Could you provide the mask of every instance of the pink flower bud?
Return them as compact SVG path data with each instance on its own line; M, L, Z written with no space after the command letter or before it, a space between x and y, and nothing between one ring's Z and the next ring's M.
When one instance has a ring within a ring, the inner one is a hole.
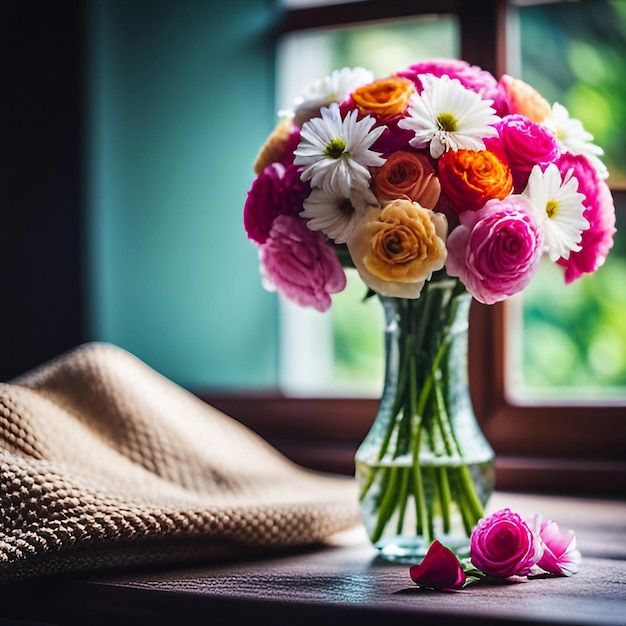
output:
M460 588L465 584L466 576L456 555L437 540L431 544L426 555L421 563L410 567L409 573L411 578L418 586L433 589L455 589Z

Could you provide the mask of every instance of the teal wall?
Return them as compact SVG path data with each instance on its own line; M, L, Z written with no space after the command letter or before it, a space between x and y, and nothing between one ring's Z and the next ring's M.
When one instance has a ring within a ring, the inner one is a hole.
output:
M242 228L242 207L253 176L252 166L256 153L275 123L273 26L277 18L274 0L231 0L217 5L207 0L92 0L89 29L90 63L90 118L88 155L90 172L88 252L91 264L89 278L91 337L124 347L175 382L192 389L272 388L277 382L277 296L264 291L260 283L256 251Z

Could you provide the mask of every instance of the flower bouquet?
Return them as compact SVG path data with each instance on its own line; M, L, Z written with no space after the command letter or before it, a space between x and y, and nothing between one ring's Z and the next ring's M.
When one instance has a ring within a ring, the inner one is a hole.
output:
M379 297L386 313L386 378L378 415L356 458L364 521L373 543L390 555L422 555L435 538L460 551L469 548L469 539L493 487L493 453L477 427L467 389L467 324L470 299L491 305L523 290L531 281L543 256L562 267L566 284L600 268L613 244L615 209L606 181L608 174L591 135L558 102L551 105L527 83L507 75L498 78L461 60L437 59L418 63L379 80L364 68L343 68L316 82L281 117L254 162L255 177L244 205L243 220L247 235L257 246L264 285L301 305L325 312L346 284L345 268L355 268L369 292Z

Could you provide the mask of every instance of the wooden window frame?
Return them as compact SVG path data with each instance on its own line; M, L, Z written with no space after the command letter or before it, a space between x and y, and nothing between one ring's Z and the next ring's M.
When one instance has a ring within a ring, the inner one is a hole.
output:
M625 451L626 405L559 404L555 403L523 404L513 402L506 393L506 302L488 306L473 302L470 320L470 386L476 414L482 428L496 453L498 489L618 496L623 495L626 473ZM254 430L296 462L317 470L349 474L354 471L353 456L376 414L378 400L346 398L291 398L276 392L233 394L199 393L200 397ZM280 33L431 14L455 14L459 20L462 58L499 76L506 71L505 35L508 5L506 0L421 0L367 0L361 2L291 10L284 12Z

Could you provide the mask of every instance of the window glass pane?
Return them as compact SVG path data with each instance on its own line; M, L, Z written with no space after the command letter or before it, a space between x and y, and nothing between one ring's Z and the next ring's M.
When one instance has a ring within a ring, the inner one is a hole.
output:
M311 83L338 69L347 66L359 66L369 68L376 77L382 77L420 60L435 57L458 57L459 41L457 22L453 16L432 16L349 28L300 31L283 36L277 47L277 98L280 108L290 107L294 99L307 89Z
M295 395L379 395L382 388L383 366L383 317L379 301L374 297L362 302L367 290L356 274L349 273L347 289L333 298L333 307L324 314L302 308L285 300L281 300L281 386L285 392ZM279 43L277 59L277 100L280 108L289 108L296 97L306 90L311 83L345 66L362 66L371 70L376 77L383 77L418 61L435 57L459 57L459 38L457 21L453 16L432 17L348 28L299 32L288 35Z
M617 230L614 246L604 266L592 275L586 275L566 287L560 269L548 261L543 264L529 287L509 306L509 391L515 400L570 401L590 400L603 401L626 396L626 213L624 194L616 194ZM610 170L609 185L623 189L626 182L626 81L625 31L626 3L620 1L588 0L575 3L566 2L520 8L519 20L521 49L521 77L536 88L551 102L558 101L594 135L596 143L605 149L604 161Z
M279 4L289 9L299 9L336 4L357 3L365 0L281 0Z
M515 401L587 401L592 400L609 401L626 398L626 274L626 207L623 201L618 210L617 234L614 246L604 266L595 275L583 277L568 286L564 284L562 272L556 265L548 261L543 264L535 278L519 299L512 301L509 310L509 390Z
M521 45L520 77L533 86L550 102L558 101L568 109L570 116L581 120L588 131L594 135L595 142L605 150L604 161L609 168L611 185L626 186L626 80L626 2L622 0L580 0L576 2L555 2L536 6L520 7L519 12L519 34Z

